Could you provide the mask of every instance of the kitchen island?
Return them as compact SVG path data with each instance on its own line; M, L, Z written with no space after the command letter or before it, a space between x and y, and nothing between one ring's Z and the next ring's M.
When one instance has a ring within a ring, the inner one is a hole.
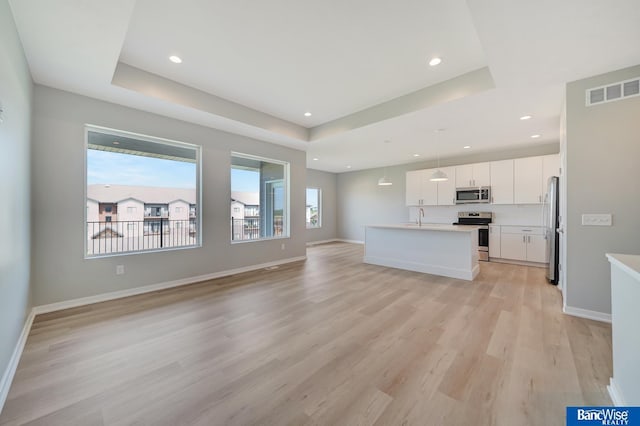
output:
M364 262L377 265L473 281L479 272L478 257L478 226L463 226L439 224L400 224L398 225L368 225L365 229L365 251Z

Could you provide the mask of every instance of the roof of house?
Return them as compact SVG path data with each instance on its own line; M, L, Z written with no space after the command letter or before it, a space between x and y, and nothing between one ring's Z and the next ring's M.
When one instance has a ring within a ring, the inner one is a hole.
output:
M87 197L102 203L116 203L131 198L136 199L148 204L167 204L180 199L192 204L196 204L196 192L195 188L191 189L183 188L152 187L142 186L115 185L94 184L87 186Z
M232 191L231 195L231 199L239 202L245 205L256 205L256 206L260 204L259 197L259 192L234 191Z

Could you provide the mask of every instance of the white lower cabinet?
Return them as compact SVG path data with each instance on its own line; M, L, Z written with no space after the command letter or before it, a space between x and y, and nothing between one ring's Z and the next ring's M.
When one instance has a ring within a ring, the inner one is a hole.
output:
M543 228L539 227L502 226L500 234L500 257L506 259L534 262L541 263L545 263L546 249Z
M496 258L501 258L501 227L498 225L489 225L489 257Z

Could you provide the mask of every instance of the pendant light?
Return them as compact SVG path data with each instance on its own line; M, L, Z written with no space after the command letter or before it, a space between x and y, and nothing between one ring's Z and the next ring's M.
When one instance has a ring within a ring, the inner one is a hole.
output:
M384 170L384 175L378 181L378 185L381 186L391 186L393 183L388 179L387 174L387 167L385 167ZM389 140L385 140L384 142L385 144L389 144L390 142Z
M436 134L436 140L437 162L437 169L432 175L430 179L430 181L437 182L448 181L448 176L441 170L440 169L440 157L438 139L438 133L439 133L445 130L443 129L437 129L435 130Z
M378 181L378 185L381 186L391 186L392 184L392 182L387 178L386 171L386 166L384 176L379 179Z

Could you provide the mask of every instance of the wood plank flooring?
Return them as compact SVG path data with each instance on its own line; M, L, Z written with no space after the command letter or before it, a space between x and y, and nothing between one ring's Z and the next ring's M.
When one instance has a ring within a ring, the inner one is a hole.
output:
M363 247L337 242L309 248L307 261L129 298L37 316L1 417L0 425L471 425L564 425L565 405L611 405L605 389L611 374L611 326L561 314L561 293L544 281L544 269L484 262L476 282L464 281L363 264Z

